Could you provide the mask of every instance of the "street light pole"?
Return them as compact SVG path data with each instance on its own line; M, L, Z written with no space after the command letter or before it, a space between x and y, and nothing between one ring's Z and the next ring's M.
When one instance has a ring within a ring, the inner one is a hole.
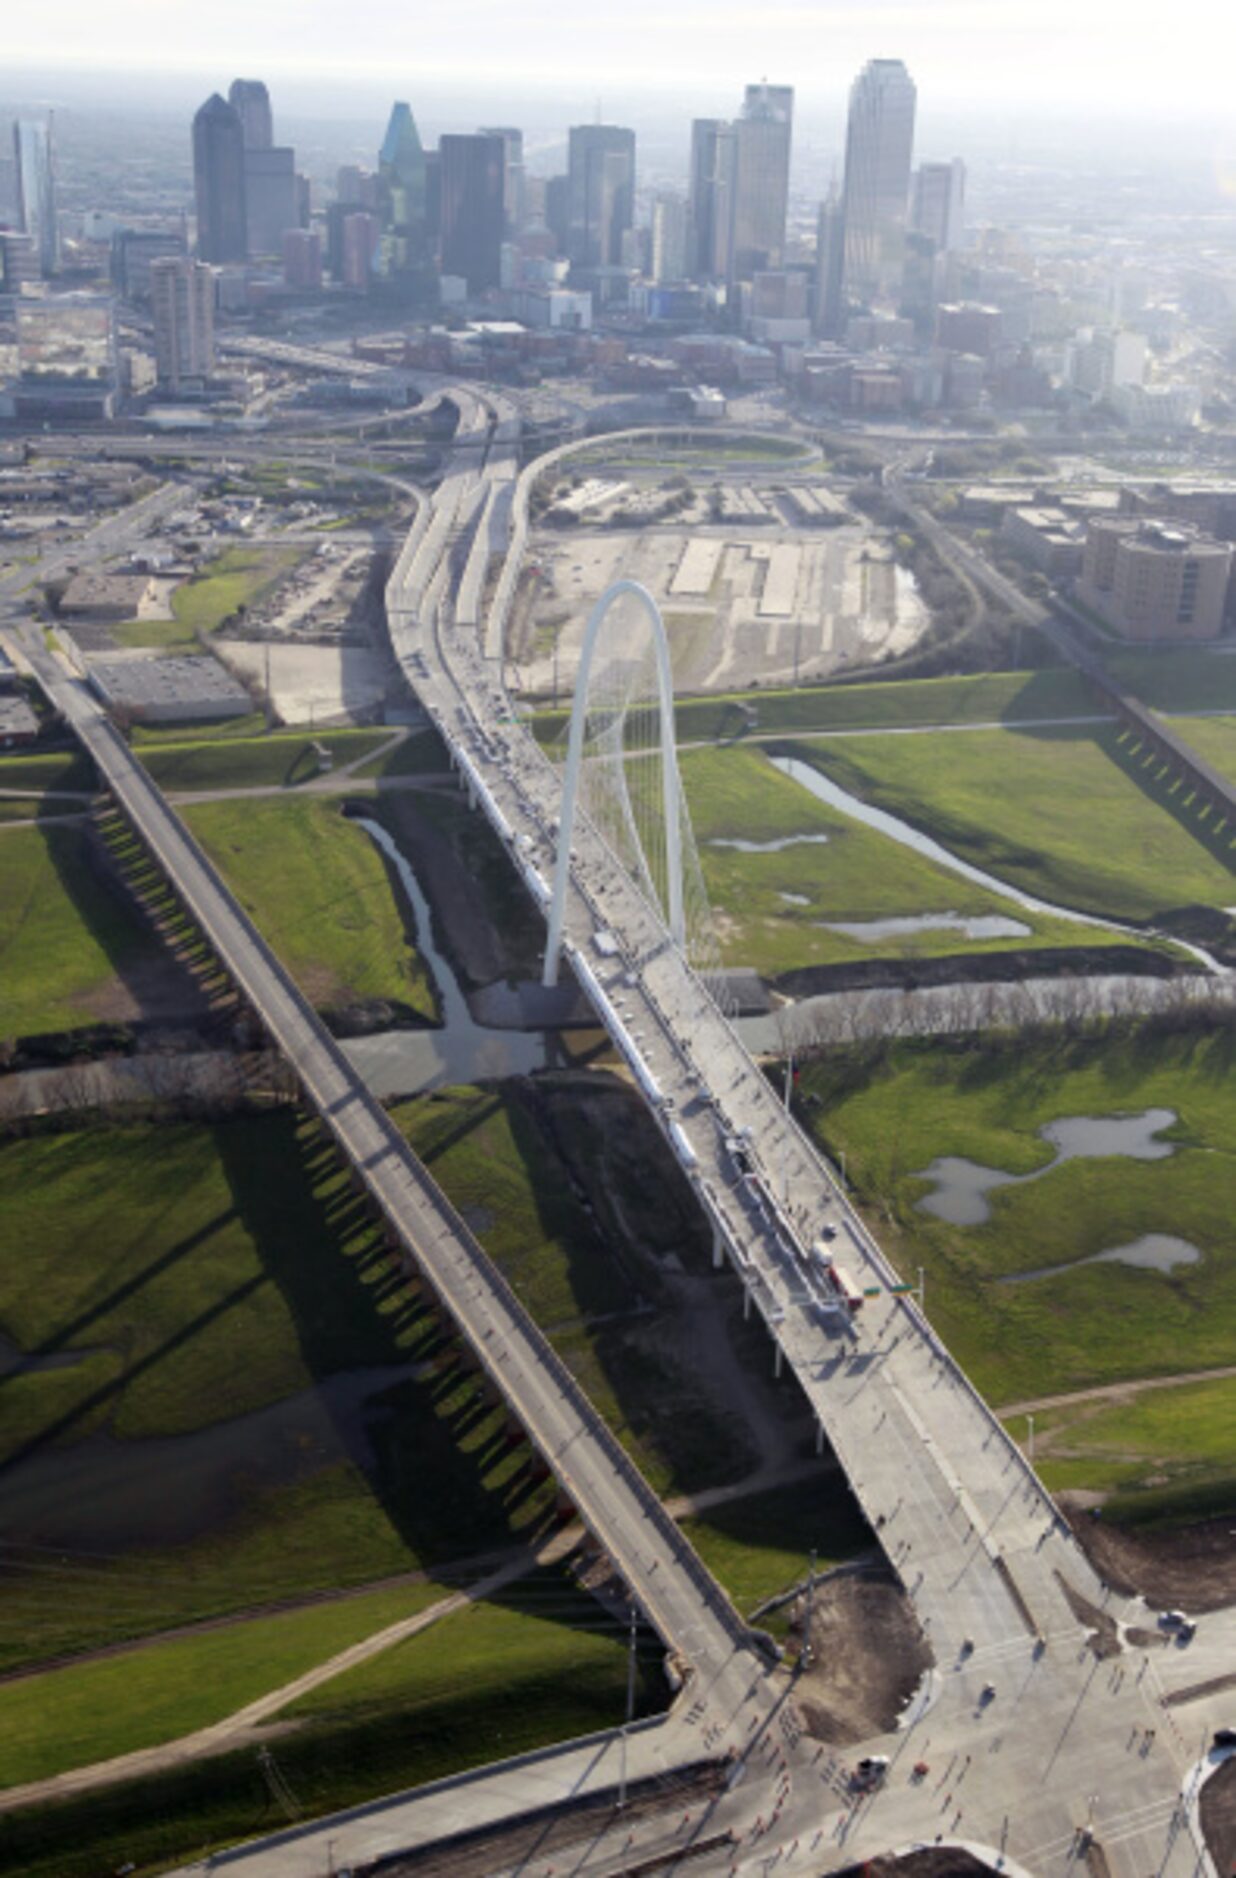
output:
M1034 1413L1027 1413L1026 1417L1028 1432L1028 1461L1032 1468L1034 1464Z
M925 1313L925 1271L923 1265L918 1265L918 1274L919 1282L918 1287L920 1311Z

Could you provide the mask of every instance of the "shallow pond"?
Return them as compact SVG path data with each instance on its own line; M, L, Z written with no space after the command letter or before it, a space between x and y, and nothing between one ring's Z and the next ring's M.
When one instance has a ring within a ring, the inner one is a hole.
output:
M980 1225L991 1216L986 1196L995 1188L1034 1181L1070 1159L1122 1156L1139 1160L1163 1159L1175 1152L1174 1144L1156 1138L1178 1118L1171 1109L1151 1108L1138 1115L1064 1118L1045 1125L1036 1132L1057 1150L1050 1163L1021 1177L959 1157L937 1157L919 1176L936 1182L935 1191L918 1201L919 1208L955 1225Z
M824 834L798 834L762 841L755 841L743 838L710 838L706 844L710 847L740 851L746 853L778 853L800 846L828 844L830 837Z
M879 941L935 931L958 931L971 941L1028 936L1032 930L1025 922L1009 917L994 915L967 917L951 911L945 913L895 917L858 922L819 922L825 930L859 940Z
M1117 1263L1136 1268L1168 1273L1177 1267L1198 1263L1202 1256L1200 1250L1189 1242L1172 1235L1157 1233L1149 1233L1126 1245L1108 1249L1073 1262L1042 1267L1019 1273L1004 1275L998 1281L1004 1284L1016 1284L1061 1274L1092 1264Z

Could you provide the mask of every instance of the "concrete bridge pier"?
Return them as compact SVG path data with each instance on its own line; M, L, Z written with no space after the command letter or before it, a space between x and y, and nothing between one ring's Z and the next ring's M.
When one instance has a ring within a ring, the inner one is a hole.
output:
M779 1379L782 1373L784 1358L784 1354L781 1343L774 1341L774 1377Z
M720 1227L714 1224L713 1230L712 1263L713 1269L719 1269L724 1265L726 1250L726 1242Z

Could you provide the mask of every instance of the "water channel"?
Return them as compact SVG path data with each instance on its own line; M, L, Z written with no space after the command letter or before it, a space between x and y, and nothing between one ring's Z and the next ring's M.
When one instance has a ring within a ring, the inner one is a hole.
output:
M907 822L849 793L812 765L798 758L770 757L772 764L783 774L805 787L817 800L866 825L998 897L1012 901L1031 912L1130 937L1140 941L1146 939L1148 931L1043 901L968 863ZM1197 960L1211 973L1222 974L1224 969L1204 948L1176 939L1174 943Z
M430 908L413 869L386 828L369 818L352 817L393 865L415 918L418 951L432 972L437 987L442 1025L432 1030L394 1030L342 1041L341 1048L375 1095L384 1100L428 1089L530 1074L547 1063L550 1046L546 1032L488 1027L475 1021L451 961L435 946Z

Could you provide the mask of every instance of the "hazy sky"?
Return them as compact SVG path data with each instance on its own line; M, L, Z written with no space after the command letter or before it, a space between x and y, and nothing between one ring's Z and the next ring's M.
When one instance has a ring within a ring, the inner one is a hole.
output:
M6 8L5 65L153 68L228 75L236 71L380 81L401 95L414 95L418 78L484 87L578 86L592 98L645 86L693 96L716 87L728 92L754 76L795 83L806 95L836 93L869 56L902 56L925 91L950 104L1006 101L1126 116L1144 110L1188 120L1202 113L1231 115L1236 43L1236 7L1228 0L768 0L762 5L733 0L421 0L216 0L194 6L164 0L56 0L55 6Z

